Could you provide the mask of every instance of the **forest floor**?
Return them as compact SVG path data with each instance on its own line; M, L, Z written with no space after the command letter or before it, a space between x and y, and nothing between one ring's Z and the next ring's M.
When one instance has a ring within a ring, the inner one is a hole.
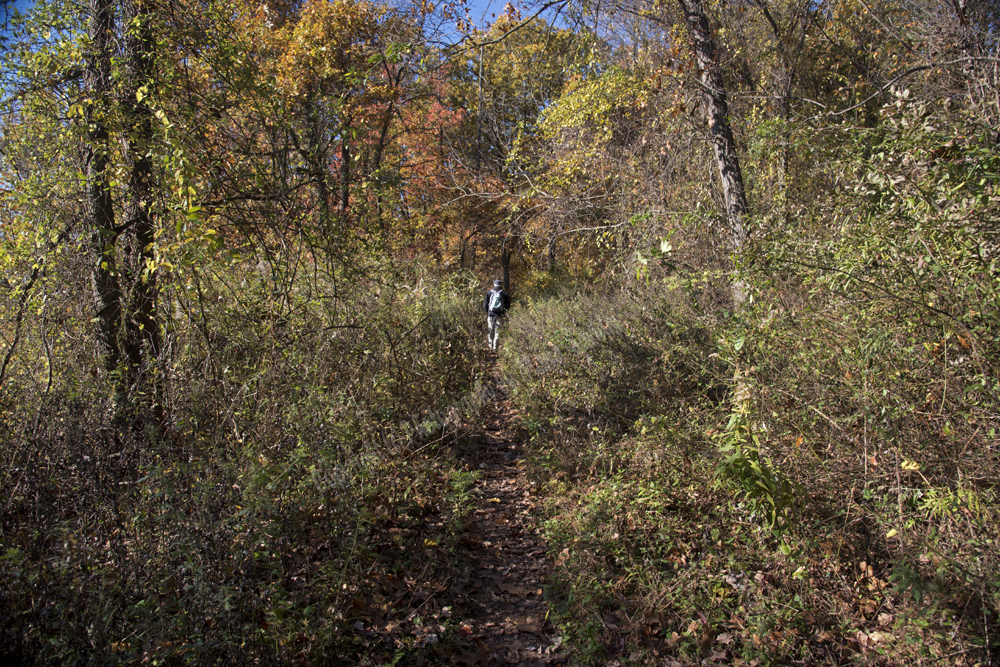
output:
M480 472L474 493L476 499L457 546L456 570L451 586L439 596L438 604L450 604L455 619L461 618L459 650L450 656L452 663L467 666L520 665L526 667L563 664L566 660L557 631L548 620L548 606L542 594L550 564L539 526L540 517L536 483L529 480L524 462L526 435L511 405L497 367L493 365L486 383L494 399L481 411L481 435L466 440L456 453L468 468Z

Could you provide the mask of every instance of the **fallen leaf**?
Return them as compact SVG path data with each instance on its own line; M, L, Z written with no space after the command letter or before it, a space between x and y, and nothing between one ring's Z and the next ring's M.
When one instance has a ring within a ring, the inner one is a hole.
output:
M531 588L522 586L518 586L496 582L496 586L502 591L519 597L523 597L527 595L531 592Z
M476 640L476 651L463 651L461 655L453 657L453 661L458 664L462 664L468 667L472 667L478 663L487 664L490 657L490 651L480 640Z
M515 629L519 632L533 634L539 636L543 635L542 624L538 620L531 617L527 617L522 621L516 624Z

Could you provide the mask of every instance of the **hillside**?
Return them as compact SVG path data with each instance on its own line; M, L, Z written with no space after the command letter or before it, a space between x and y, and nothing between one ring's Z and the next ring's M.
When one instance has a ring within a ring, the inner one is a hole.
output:
M792 665L992 665L1000 661L1000 549L997 542L1000 405L1000 6L988 0L560 2L511 4L479 25L455 2L103 0L39 0L8 13L0 56L0 663L32 665ZM484 291L499 278L513 299L497 354L485 345Z

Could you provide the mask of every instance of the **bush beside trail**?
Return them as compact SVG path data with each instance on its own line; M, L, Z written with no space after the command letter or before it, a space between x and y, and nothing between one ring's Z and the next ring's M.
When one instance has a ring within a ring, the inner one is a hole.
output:
M557 568L550 592L563 628L586 663L605 664L610 657L627 663L693 664L706 657L731 664L902 664L946 659L972 665L996 660L1000 610L997 479L996 401L977 387L976 369L953 363L962 350L961 340L951 339L947 358L942 347L915 343L932 330L906 332L827 292L804 299L793 290L762 292L740 316L699 314L691 287L669 277L662 283L540 299L514 315L503 365L532 436L533 473L547 491L549 512L546 534ZM810 304L797 310L782 304Z
M0 631L7 660L22 664L287 664L293 661L324 664L378 652L372 640L352 628L381 577L430 576L438 565L423 541L453 532L452 523L465 511L469 480L452 459L449 446L469 434L483 400L475 383L483 371L476 292L457 279L414 288L367 285L348 295L365 318L345 319L328 300L307 297L304 287L284 310L250 287L235 304L224 284L202 285L205 329L177 314L171 343L184 351L166 372L169 427L159 434L113 420L108 391L75 356L60 357L52 386L10 385L2 406L4 467L0 567ZM68 345L75 331L67 326L55 343ZM444 522L438 527L427 523L432 512ZM136 415L135 423L151 423L147 415Z

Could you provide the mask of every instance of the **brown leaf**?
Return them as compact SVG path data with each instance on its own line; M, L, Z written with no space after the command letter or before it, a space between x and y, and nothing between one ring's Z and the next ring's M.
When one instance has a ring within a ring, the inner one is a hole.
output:
M512 594L523 598L531 592L531 587L517 586L497 582L496 584L500 591Z
M515 628L518 632L529 633L539 636L543 634L542 624L538 619L534 619L529 616L515 626Z
M480 663L484 665L488 664L490 656L490 651L481 640L476 640L476 651L463 651L461 655L452 657L455 664L461 664L470 667Z

